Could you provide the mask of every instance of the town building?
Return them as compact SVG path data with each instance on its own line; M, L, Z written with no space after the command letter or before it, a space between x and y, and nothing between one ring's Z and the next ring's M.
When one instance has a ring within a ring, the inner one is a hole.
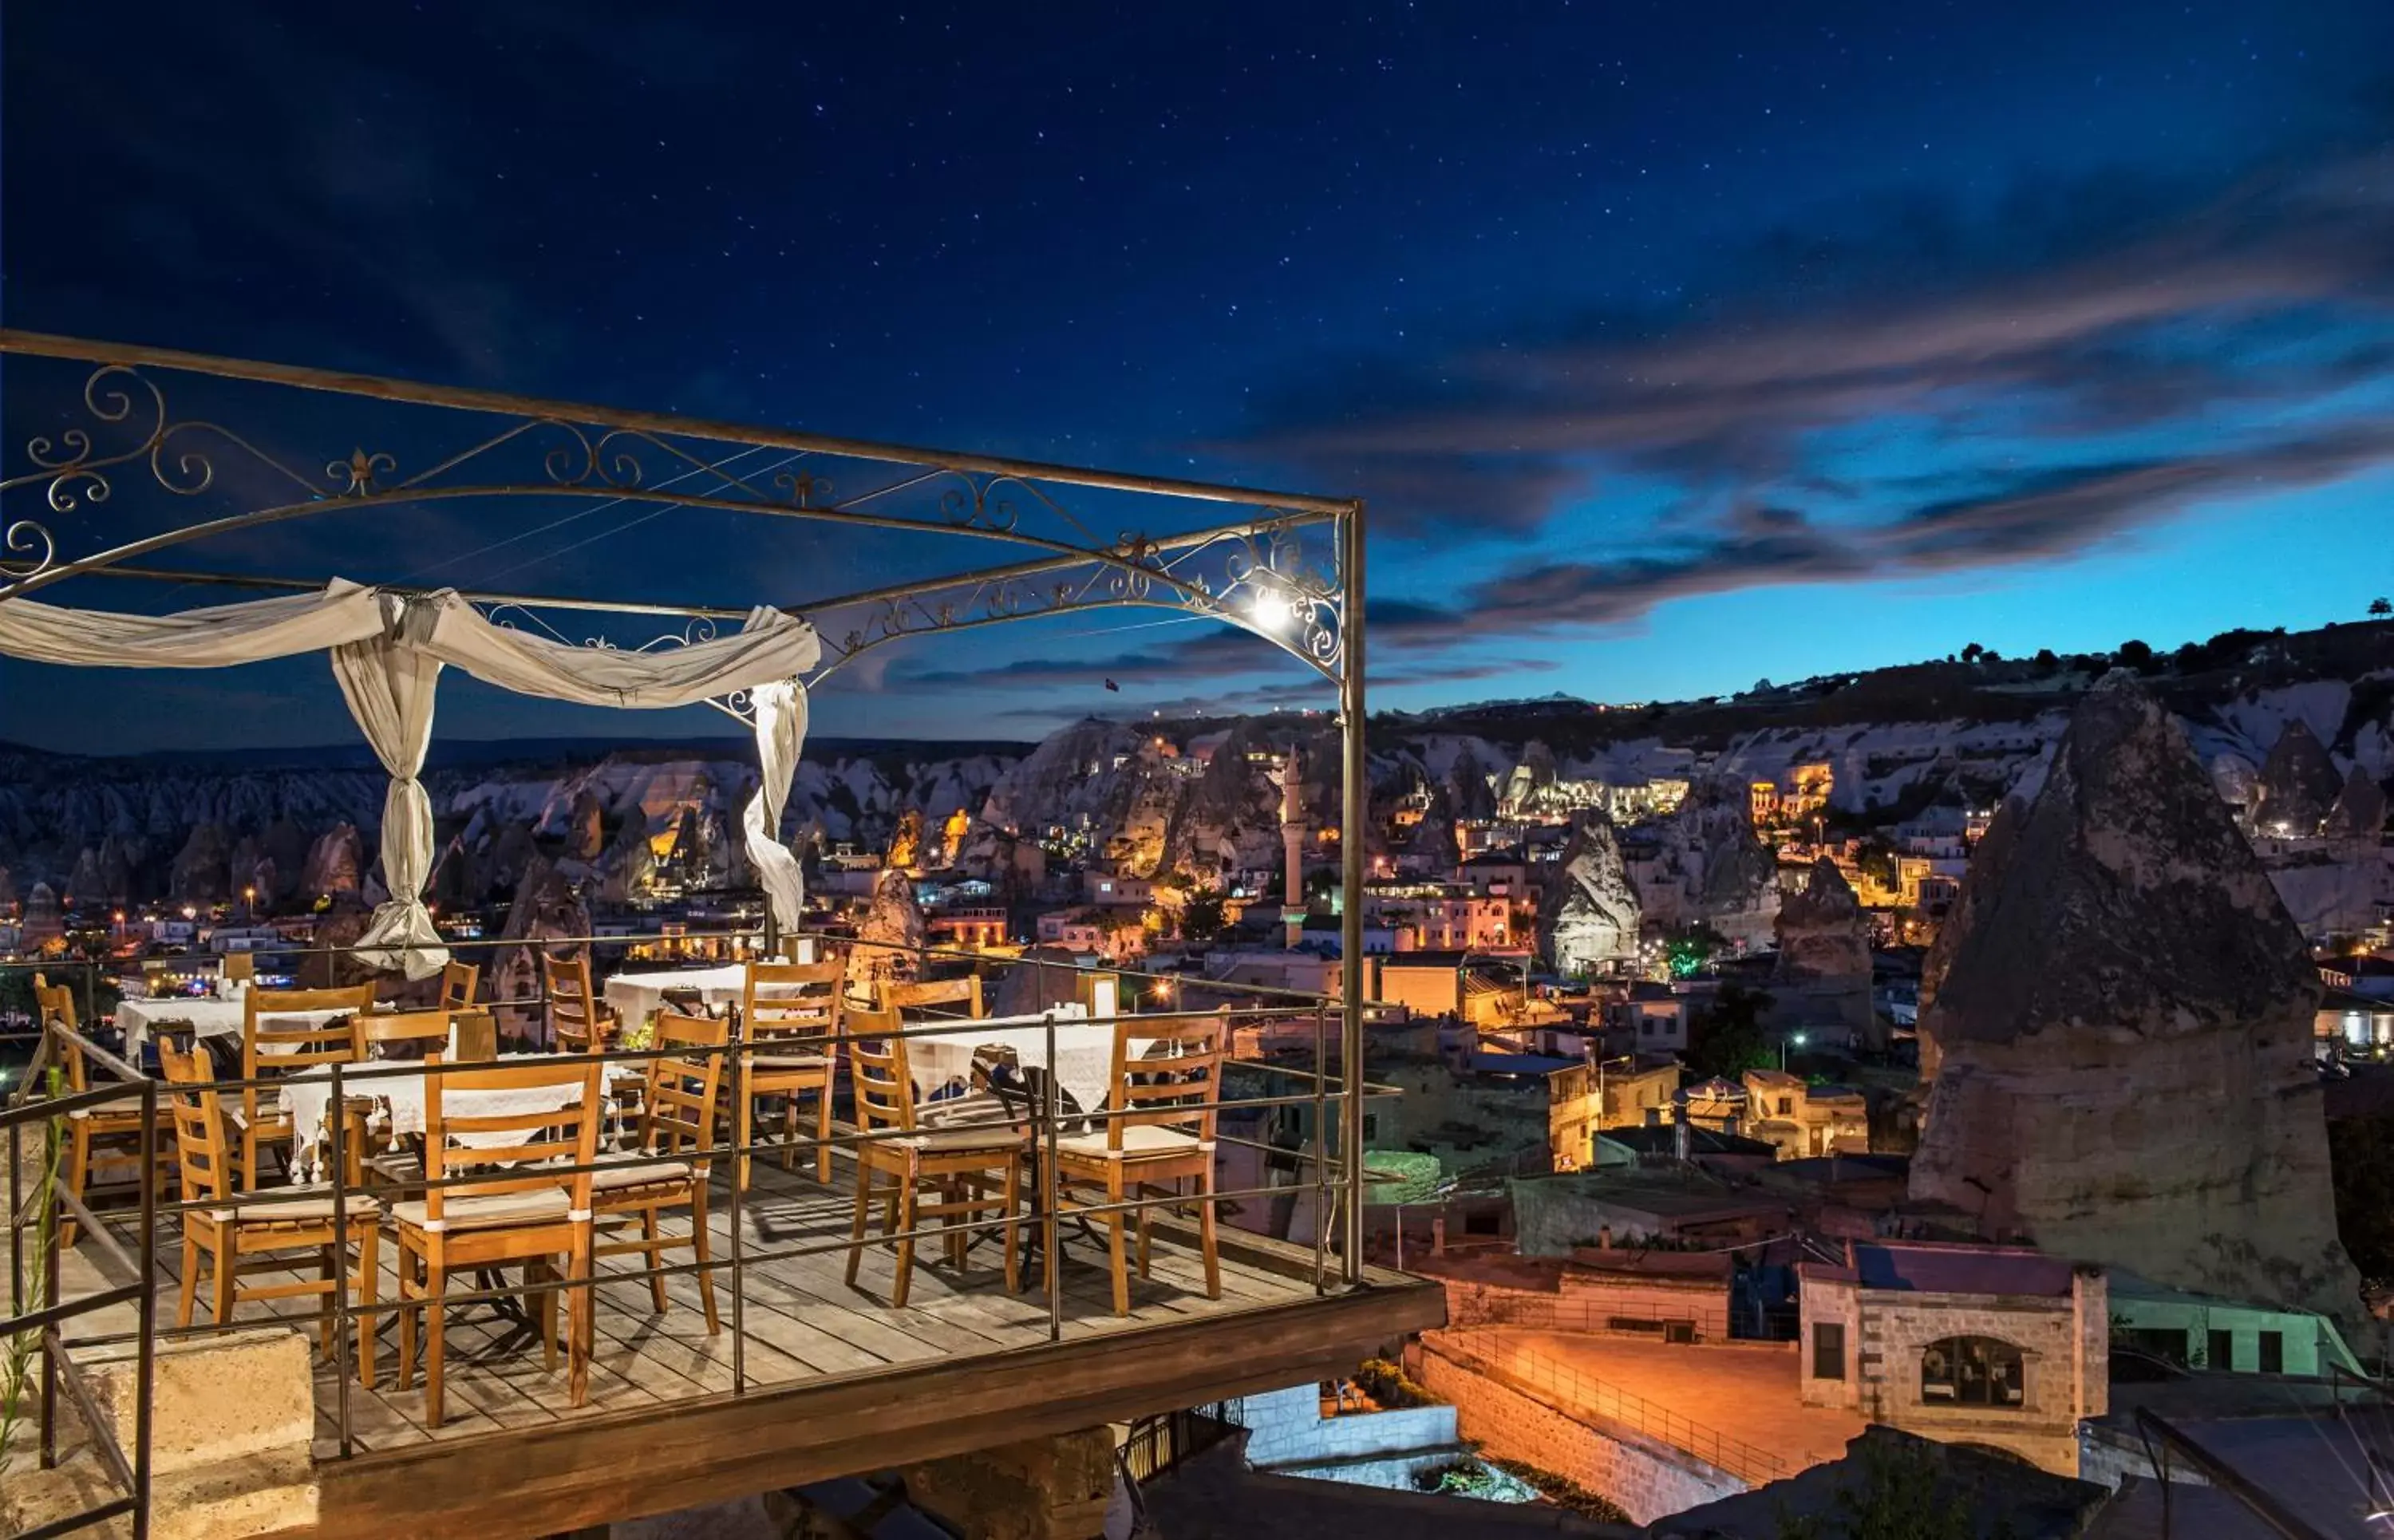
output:
M1868 1103L1861 1092L1844 1086L1809 1084L1802 1077L1781 1071L1749 1070L1743 1076L1752 1119L1742 1132L1777 1146L1786 1160L1838 1152L1866 1152L1869 1148Z
M1851 1408L1874 1422L1940 1441L2006 1449L2053 1473L2074 1477L2079 1471L2078 1423L2108 1410L2110 1327L2108 1283L2102 1271L2029 1249L1973 1244L1846 1242L1841 1264L1809 1261L1798 1264L1802 1338L1801 1398L1807 1404Z
M1576 1064L1547 1074L1549 1146L1555 1171L1587 1169L1596 1165L1595 1138L1600 1130L1663 1121L1677 1091L1681 1072L1676 1060L1629 1058Z

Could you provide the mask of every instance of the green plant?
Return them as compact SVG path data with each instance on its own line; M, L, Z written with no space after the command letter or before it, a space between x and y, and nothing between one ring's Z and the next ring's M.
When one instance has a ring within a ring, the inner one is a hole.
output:
M1511 1476L1536 1491L1546 1501L1571 1513L1602 1522L1625 1525L1633 1523L1630 1514L1609 1499L1563 1476L1523 1462L1483 1457L1486 1464Z
M48 1262L57 1242L57 1209L50 1198L59 1176L64 1144L62 1120L52 1117L45 1125L43 1165L26 1199L28 1212L40 1216L31 1244L23 1249L10 1284L10 1309L12 1315L23 1315L47 1308ZM10 1451L31 1400L34 1362L39 1349L39 1332L22 1331L0 1344L0 1474L5 1474L11 1464ZM46 1091L52 1099L64 1095L62 1074L54 1065L47 1073ZM7 1136L13 1140L19 1134L12 1126Z
M1354 1376L1355 1385L1377 1406L1385 1410L1396 1410L1437 1404L1437 1400L1427 1389L1410 1377L1399 1362L1376 1358L1364 1362Z
M1967 1496L1961 1492L1940 1493L1940 1461L1926 1448L1867 1443L1860 1450L1856 1468L1848 1470L1837 1485L1831 1513L1793 1515L1782 1502L1778 1516L1778 1540L1976 1540L1980 1534ZM2001 1520L1987 1540L2004 1540L2013 1533L2007 1520Z

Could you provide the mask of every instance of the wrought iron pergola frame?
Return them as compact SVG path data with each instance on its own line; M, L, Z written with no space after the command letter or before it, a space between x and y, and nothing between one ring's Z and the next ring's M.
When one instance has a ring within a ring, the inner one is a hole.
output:
M26 468L0 465L0 604L86 575L291 592L320 589L326 579L157 568L145 558L249 529L372 507L582 496L1021 546L1019 559L778 606L816 625L826 655L809 683L886 642L1086 611L1145 607L1217 620L1261 637L1337 688L1342 752L1342 1000L1340 1164L1361 1170L1361 892L1365 842L1363 507L1362 501L822 436L772 428L0 328L0 354L85 364L84 422L25 444ZM404 473L394 453L361 442L314 471L297 467L222 422L173 415L160 375L186 375L480 415L503 420L421 469ZM288 492L82 555L61 557L56 520L111 501L122 480L187 498L211 492L226 455ZM540 612L649 617L683 624L648 647L701 639L747 609L573 595L467 592L468 600L560 636ZM1066 504L1062 488L1238 507L1246 517L1188 532L1098 536ZM817 471L832 461L887 467L881 480L847 494ZM1361 1208L1350 1202L1341 1218L1349 1273L1361 1255ZM783 452L770 480L737 460L765 451ZM1328 532L1328 566L1309 566L1305 535ZM526 455L537 452L539 475L522 474Z

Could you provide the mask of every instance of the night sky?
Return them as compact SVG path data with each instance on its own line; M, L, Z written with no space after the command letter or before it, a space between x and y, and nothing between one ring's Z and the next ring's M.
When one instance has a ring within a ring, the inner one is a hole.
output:
M1609 702L1686 696L1984 646L2079 650L2355 617L2394 584L2394 7L2378 0L2289 4L1315 5L664 7L493 0L487 5L8 5L0 31L0 304L9 325L973 450L1369 497L1375 707L1566 691ZM367 531L304 527L181 554L185 565L735 603L804 601L843 563L875 582L900 558L745 523L686 524L584 502L557 512L424 513ZM891 651L820 694L818 732L1029 738L1084 713L1327 704L1323 691L1254 639L1139 613L1080 617ZM167 679L0 665L0 738L87 750L351 742L321 659ZM706 712L626 716L525 704L462 681L443 687L446 734L721 732ZM72 400L77 375L9 366L5 470ZM183 605L227 597L82 582L43 595L64 603ZM306 414L243 425L299 459L349 451ZM69 544L115 538L92 509Z

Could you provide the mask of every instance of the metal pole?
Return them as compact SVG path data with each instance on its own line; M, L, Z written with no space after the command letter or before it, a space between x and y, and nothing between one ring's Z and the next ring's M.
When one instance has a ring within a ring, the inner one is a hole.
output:
M341 1456L346 1459L353 1454L349 1379L352 1365L349 1349L349 1232L347 1221L346 1142L346 1106L342 1085L342 1064L336 1060L330 1065L330 1099L327 1110L331 1126L334 1239L331 1249L334 1260L335 1358L337 1388L336 1403ZM307 1137L306 1131L295 1128L295 1161L298 1151L296 1140Z
M1057 1189L1058 1174L1057 1147L1059 1099L1053 1012L1045 1020L1046 1064L1042 1076L1039 1126L1042 1167L1040 1187L1043 1210L1040 1219L1045 1269L1043 1282L1046 1297L1050 1342L1060 1340L1062 1319L1059 1212L1061 1200ZM1116 1006L1117 1017L1124 1007L1118 993ZM1119 1019L1112 1024L1119 1033Z
M738 1010L734 1010L729 1040L732 1096L730 1223L731 1257L734 1395L744 1394L744 1295L743 1193L745 1171L745 1146L738 1136L748 1094L744 1072L746 1023ZM827 1099L832 1095L828 1082L822 1094ZM659 1259L652 1254L648 1260L654 1266ZM840 1006L835 994L835 1010Z
M1341 1040L1343 1098L1340 1112L1346 1203L1344 1279L1350 1285L1361 1282L1362 1262L1361 1177L1363 1168L1362 894L1368 806L1365 745L1365 659L1363 503L1353 501L1340 522L1347 535L1342 567L1341 668L1342 773Z
M140 1292L138 1304L139 1335L135 1434L133 1540L148 1540L151 1529L151 1465L156 1342L155 1336L156 1290L154 1285L157 1164L157 1081L145 1079L141 1086L142 1129L140 1142L141 1173L138 1254Z

